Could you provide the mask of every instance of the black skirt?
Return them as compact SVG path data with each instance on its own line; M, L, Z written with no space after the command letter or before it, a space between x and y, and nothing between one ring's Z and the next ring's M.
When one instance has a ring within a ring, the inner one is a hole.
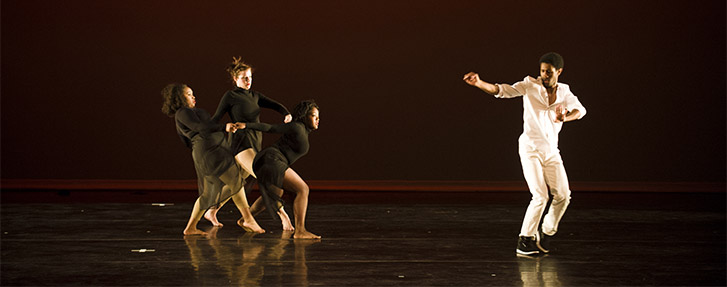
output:
M230 145L229 148L234 154L241 152L244 150L252 148L255 152L259 152L261 148L262 138L262 133L251 129L245 129L241 130L237 130L236 132L229 135L231 137L229 140Z
M281 197L271 188L277 188L282 189L285 172L289 166L287 159L274 145L263 150L257 154L253 163L253 170L257 177L258 185L265 204L271 216L275 220L281 220L277 212L285 204Z
M257 177L259 184L271 185L283 189L283 181L285 172L289 166L287 159L278 148L272 146L262 150L256 156L253 163L253 170Z
M202 209L207 209L211 207L218 206L222 202L229 198L241 189L243 182L240 172L240 168L234 160L234 155L229 148L230 144L229 139L224 132L215 132L210 134L200 135L195 136L192 140L192 154L197 175L199 196ZM224 177L226 182L222 182Z

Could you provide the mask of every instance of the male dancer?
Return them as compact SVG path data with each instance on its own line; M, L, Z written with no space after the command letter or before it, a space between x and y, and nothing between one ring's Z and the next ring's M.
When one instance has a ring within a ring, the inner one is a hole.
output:
M540 76L536 78L528 76L513 85L503 84L492 84L481 80L478 74L471 72L464 76L464 81L468 84L476 87L489 94L499 98L523 97L523 132L519 139L519 152L523 173L532 197L523 221L516 250L519 255L534 255L540 252L549 253L550 240L557 231L558 225L570 201L570 191L566 173L558 146L558 135L564 122L580 119L586 114L586 110L566 84L557 82L563 70L563 59L558 53L547 53L540 58ZM553 197L551 205L543 220L542 229L538 228L549 198L548 187Z

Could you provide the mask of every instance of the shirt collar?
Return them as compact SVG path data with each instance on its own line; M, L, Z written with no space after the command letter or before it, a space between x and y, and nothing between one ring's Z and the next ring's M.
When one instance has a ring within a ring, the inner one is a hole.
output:
M239 87L236 87L234 91L240 93L246 94L250 94L250 90Z

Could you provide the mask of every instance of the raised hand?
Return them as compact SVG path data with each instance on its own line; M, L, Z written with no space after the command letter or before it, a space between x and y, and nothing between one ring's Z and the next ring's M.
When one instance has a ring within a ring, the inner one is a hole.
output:
M480 81L481 81L478 74L474 72L470 72L465 75L464 76L463 80L468 84L474 86Z

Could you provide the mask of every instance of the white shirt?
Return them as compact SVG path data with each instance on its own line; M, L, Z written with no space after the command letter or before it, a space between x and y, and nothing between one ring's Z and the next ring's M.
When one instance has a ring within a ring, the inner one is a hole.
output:
M548 94L540 78L534 78L527 75L523 80L512 85L504 84L498 84L500 92L494 97L501 98L511 98L523 96L523 132L519 139L519 144L523 147L543 152L558 152L558 134L562 127L563 122L555 122L556 108L561 105L568 111L576 110L580 111L579 119L586 115L586 110L575 95L571 92L569 86L563 83L557 83L556 99L552 105L548 104Z

